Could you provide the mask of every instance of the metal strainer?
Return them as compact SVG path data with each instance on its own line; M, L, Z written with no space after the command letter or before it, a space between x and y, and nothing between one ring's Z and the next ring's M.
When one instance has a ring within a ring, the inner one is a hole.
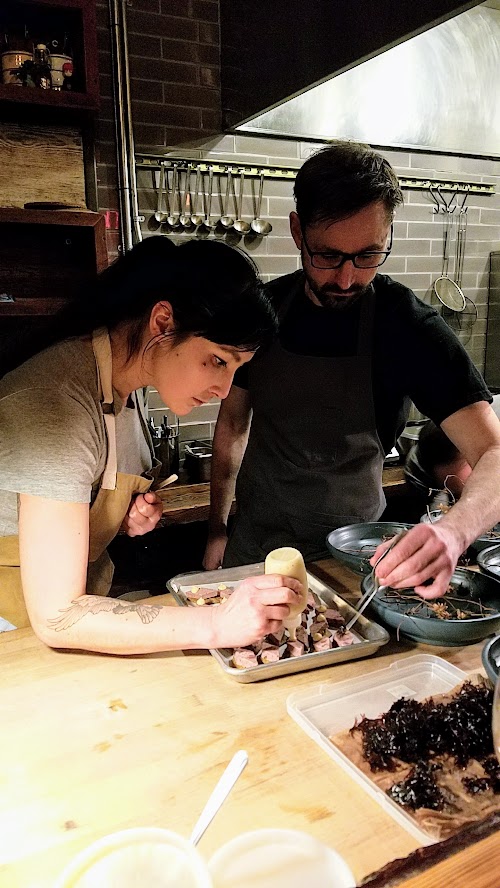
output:
M442 273L434 283L434 293L443 306L451 311L460 312L464 310L466 303L465 297L461 288L448 274L450 247L452 228L452 216L453 210L450 210L450 204L445 205L443 217L443 256Z

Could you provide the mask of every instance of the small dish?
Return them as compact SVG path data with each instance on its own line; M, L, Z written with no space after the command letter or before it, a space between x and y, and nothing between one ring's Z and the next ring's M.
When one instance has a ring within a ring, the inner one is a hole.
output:
M303 831L274 828L263 828L238 835L216 851L209 861L208 866L214 882L220 888L260 888L272 885L276 888L299 884L328 885L337 888L355 888L355 879L345 860L333 849Z
M380 543L393 537L401 531L411 529L412 524L388 522L370 522L343 526L332 531L327 535L326 544L328 549L336 560L346 565L355 571L363 575L370 573L371 569L369 561Z
M500 676L500 634L490 639L489 639L482 649L482 662L489 679L495 684Z
M451 618L441 619L432 608L434 601L408 599L414 594L412 589L398 590L401 596L396 601L393 597L395 590L383 590L375 596L370 605L381 621L403 635L413 640L430 644L454 646L477 642L492 634L500 631L500 584L479 572L458 568L453 573L450 583L452 590L438 602L446 602L447 598L463 611L480 612L480 605L494 610L486 615L465 619ZM361 588L364 594L372 588L373 580L370 575L362 579Z

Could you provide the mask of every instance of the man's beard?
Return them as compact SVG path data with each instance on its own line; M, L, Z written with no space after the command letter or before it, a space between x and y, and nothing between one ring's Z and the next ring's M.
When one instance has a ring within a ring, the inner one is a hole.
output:
M306 274L306 278L310 289L322 306L332 310L346 310L352 307L368 290L371 284L367 286L358 284L352 286L348 291L344 291L335 285L327 285L319 286Z

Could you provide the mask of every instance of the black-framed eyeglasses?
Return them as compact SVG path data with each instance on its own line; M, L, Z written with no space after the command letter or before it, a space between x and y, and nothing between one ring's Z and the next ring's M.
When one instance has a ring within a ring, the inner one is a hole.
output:
M383 251L367 251L351 254L339 251L323 252L314 252L309 248L304 234L302 234L302 239L310 260L312 267L319 269L338 269L347 261L351 261L354 267L361 269L367 269L381 266L386 260L391 253L393 241L393 224L391 224L390 235L390 241L387 249Z

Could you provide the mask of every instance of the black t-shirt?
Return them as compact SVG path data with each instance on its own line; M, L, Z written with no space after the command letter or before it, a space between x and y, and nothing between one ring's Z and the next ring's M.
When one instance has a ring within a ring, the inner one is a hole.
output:
M411 400L425 416L430 417L437 425L459 409L481 400L491 401L492 397L481 375L452 331L435 310L418 299L411 290L385 275L377 274L373 283L376 296L373 345L373 391L377 429L384 449L388 453L403 430ZM279 334L280 344L289 352L311 356L349 356L356 353L361 299L348 310L336 311L313 304L302 287L297 287L297 294L280 325ZM278 312L291 287L296 286L303 273L297 272L274 280L266 286L267 294ZM248 390L248 373L246 364L235 373L234 384Z

